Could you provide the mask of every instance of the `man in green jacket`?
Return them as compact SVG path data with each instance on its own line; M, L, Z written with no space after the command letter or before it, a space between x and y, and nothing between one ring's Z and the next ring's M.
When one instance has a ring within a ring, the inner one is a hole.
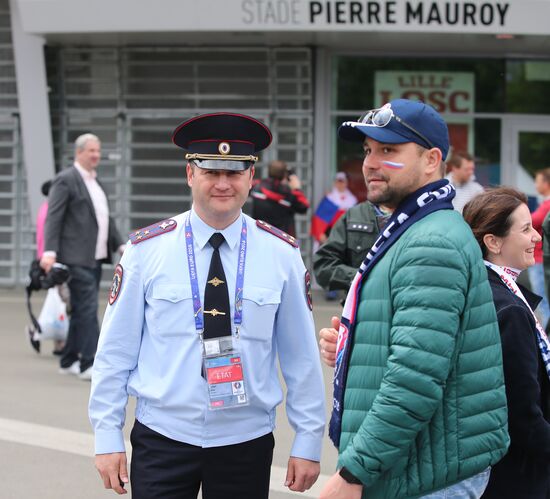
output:
M479 498L487 484L491 466L503 457L508 447L507 412L499 333L492 296L480 250L469 228L452 206L454 188L443 178L444 162L449 146L447 125L436 111L422 103L399 99L368 113L356 122L346 122L339 129L340 138L364 144L363 172L368 186L368 201L387 206L393 213L386 226L368 253L351 285L340 323L321 331L321 352L325 361L335 367L333 412L328 434L339 448L338 472L329 479L321 494L321 499L377 499L467 497ZM338 328L338 341L333 340Z

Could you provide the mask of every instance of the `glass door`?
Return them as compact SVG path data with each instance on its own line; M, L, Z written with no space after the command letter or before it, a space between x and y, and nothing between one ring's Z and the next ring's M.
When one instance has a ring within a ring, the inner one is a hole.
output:
M536 198L537 194L534 185L534 176L536 171L550 166L550 118L546 116L515 116L503 118L501 150L501 161L502 167L501 176L503 185L513 186L526 193L529 197Z

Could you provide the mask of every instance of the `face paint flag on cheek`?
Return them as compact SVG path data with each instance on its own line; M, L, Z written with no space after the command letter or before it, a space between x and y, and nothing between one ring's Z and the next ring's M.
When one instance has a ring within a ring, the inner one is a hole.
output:
M400 169L404 168L405 165L402 163L393 162L389 161L382 161L383 166L384 166L391 169Z

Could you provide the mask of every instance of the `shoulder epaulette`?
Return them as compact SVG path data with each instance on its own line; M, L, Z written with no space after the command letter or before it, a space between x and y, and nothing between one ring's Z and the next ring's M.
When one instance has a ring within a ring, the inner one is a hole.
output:
M168 219L153 224L130 234L129 238L132 244L137 244L146 240L174 230L177 226L177 222L172 219Z
M295 237L294 237L264 221L260 220L256 220L256 225L260 228L286 242L292 246L298 249L299 245Z

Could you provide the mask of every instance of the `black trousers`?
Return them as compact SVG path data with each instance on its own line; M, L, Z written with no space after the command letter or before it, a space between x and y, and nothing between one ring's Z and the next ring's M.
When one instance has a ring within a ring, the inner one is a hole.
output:
M64 368L68 367L80 358L80 370L84 371L93 365L99 336L98 309L98 293L101 276L101 261L96 261L96 267L92 268L74 265L70 265L71 278L68 282L70 292L71 314L67 341L59 365Z
M131 433L132 455L130 479L133 499L196 499L201 485L203 499L267 499L269 495L270 470L273 454L274 438L272 433L244 443L219 447L203 448L172 440L152 430L136 420Z

